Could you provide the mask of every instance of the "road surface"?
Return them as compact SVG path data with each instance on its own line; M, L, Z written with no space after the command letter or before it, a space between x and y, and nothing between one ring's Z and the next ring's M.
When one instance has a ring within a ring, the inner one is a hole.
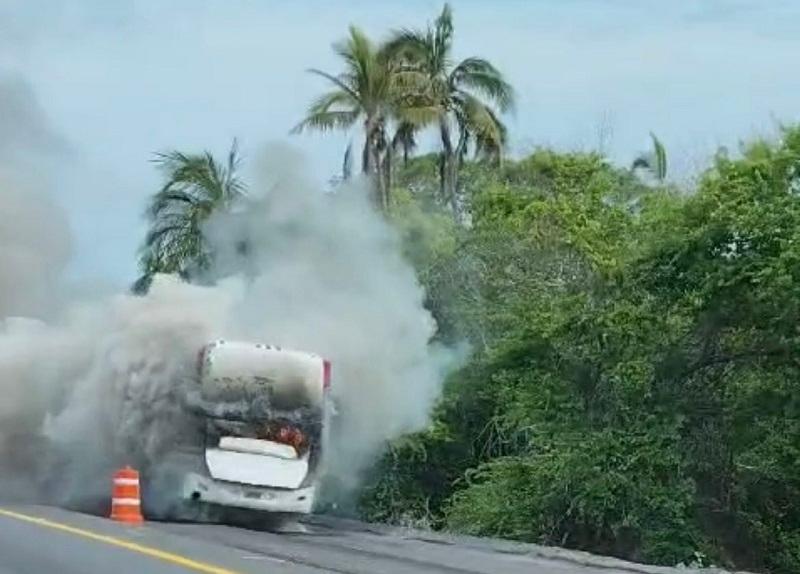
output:
M23 505L0 505L0 574L144 574L204 573L209 574L318 574L327 573L350 574L607 574L611 572L638 572L651 574L686 573L691 571L649 567L590 555L515 543L450 537L413 531L374 527L350 522L319 518L310 520L304 533L273 533L219 525L148 523L140 527L123 525L104 519L50 507Z

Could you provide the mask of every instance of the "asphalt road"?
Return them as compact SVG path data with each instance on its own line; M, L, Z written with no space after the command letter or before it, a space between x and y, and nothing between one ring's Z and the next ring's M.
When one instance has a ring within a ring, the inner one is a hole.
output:
M42 506L0 505L0 574L42 574L54 572L61 574L173 574L190 572L212 574L258 573L283 574L422 574L596 574L613 572L686 573L691 571L650 567L578 553L514 543L442 536L415 531L373 527L357 523L318 518L308 522L303 533L278 533L216 525L149 523L139 527L122 525L105 519Z

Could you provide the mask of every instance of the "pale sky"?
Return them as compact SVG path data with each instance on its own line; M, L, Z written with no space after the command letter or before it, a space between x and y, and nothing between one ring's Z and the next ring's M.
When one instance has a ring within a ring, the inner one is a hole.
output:
M441 10L441 1L210 0L84 1L0 0L0 107L9 97L1 92L10 84L30 102L24 114L16 101L13 114L36 117L18 136L10 116L0 120L0 153L26 146L58 148L62 160L51 166L54 196L66 207L76 239L71 274L80 279L100 278L127 285L135 276L135 251L145 230L141 215L147 198L160 183L150 162L153 152L165 149L225 151L234 135L240 138L246 155L254 156L264 141L286 140L306 150L310 169L322 182L338 171L349 135L287 136L313 96L327 87L304 70L313 66L337 73L339 66L329 47L354 22L378 39L394 28L421 26ZM800 74L796 73L800 50L800 3L796 0L454 0L456 57L478 55L488 58L507 75L519 94L516 115L508 118L513 153L521 154L540 144L566 149L594 149L605 130L608 154L624 164L647 146L650 129L663 138L678 175L689 172L719 145L735 147L740 139L773 132L776 122L800 121Z

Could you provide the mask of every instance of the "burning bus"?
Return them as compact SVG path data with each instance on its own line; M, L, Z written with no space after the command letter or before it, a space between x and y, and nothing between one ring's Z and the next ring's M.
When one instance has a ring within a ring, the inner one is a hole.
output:
M327 440L331 367L329 362L313 354L260 344L219 340L207 345L199 352L196 380L183 398L186 411L194 417L199 437L175 449L164 463L157 466L145 485L145 511L174 517L207 505L255 510L285 514L306 514L312 511L318 489Z

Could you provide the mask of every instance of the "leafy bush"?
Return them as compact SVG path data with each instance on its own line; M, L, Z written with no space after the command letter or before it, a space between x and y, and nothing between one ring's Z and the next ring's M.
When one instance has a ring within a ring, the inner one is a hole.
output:
M469 364L449 381L431 429L391 445L364 492L361 507L369 519L412 522L464 532L556 544L666 565L713 562L728 566L781 573L800 572L800 152L800 128L790 128L775 142L754 142L735 159L720 153L693 193L642 185L635 177L592 154L560 154L545 150L499 167L467 162L462 178L472 222L463 229L445 223L436 207L407 192L397 221L421 275L431 309L449 341L469 340L475 352ZM432 165L429 160L398 179L408 189L431 190Z
M597 551L606 554L666 564L675 564L691 556L701 543L692 521L692 482L684 471L675 436L661 440L648 434L634 435L611 431L574 436L569 440L558 437L535 453L525 456L498 458L480 467L469 480L470 485L454 495L446 512L448 528L479 535L508 537L528 541Z

